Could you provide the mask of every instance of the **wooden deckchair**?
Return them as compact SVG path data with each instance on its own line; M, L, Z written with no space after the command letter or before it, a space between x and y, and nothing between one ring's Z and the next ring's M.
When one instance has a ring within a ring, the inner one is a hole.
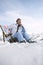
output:
M11 39L9 41L10 43L14 42L18 42L17 38L12 38L11 34L12 35L11 33L7 34L5 33L1 25L0 26L0 27L2 31L3 36L3 40L5 43L5 37L11 36Z

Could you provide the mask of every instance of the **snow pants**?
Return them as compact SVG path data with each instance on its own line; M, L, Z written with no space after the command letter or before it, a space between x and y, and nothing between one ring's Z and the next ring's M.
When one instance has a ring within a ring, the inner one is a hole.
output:
M14 39L16 37L18 40L20 42L24 40L27 41L29 40L29 35L27 33L21 32L16 32L14 35Z

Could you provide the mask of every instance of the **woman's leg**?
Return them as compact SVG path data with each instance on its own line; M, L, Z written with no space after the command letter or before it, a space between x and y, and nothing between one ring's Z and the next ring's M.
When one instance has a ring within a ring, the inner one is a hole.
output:
M14 38L15 36L18 40L20 42L25 40L21 32L17 32L16 34L15 32Z
M27 40L26 41L30 40L30 38L28 34L27 33L23 33L23 37Z
M31 39L27 33L23 33L23 37L25 38L27 42L32 43L38 43L36 41L32 41Z

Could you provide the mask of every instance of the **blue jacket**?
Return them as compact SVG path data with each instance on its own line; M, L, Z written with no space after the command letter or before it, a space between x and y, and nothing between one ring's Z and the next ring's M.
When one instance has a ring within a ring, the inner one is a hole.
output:
M18 25L17 28L17 33L18 31L21 32L26 32L24 27L21 25L22 26Z

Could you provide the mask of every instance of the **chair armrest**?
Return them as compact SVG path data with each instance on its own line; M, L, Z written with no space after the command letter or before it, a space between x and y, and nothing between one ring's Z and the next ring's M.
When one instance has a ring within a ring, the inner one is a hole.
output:
M9 34L5 34L5 37L11 36L12 34L10 32Z

